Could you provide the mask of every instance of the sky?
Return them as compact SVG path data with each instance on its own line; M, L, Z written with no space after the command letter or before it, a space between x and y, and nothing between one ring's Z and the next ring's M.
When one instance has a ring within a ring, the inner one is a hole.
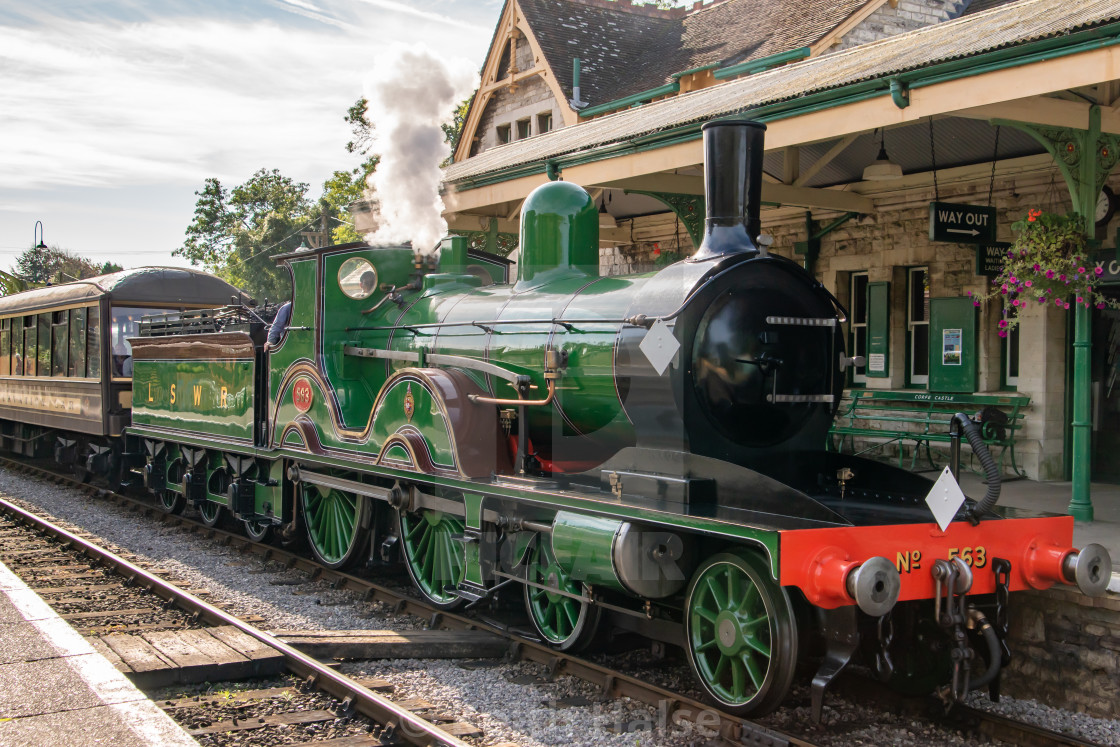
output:
M126 267L188 263L170 253L181 244L205 178L216 177L228 188L243 182L260 169L273 169L310 186L308 195L315 200L332 171L355 167L360 159L344 151L351 134L343 118L350 104L370 92L403 51L428 49L455 69L478 73L503 4L499 0L40 0L0 0L0 269L9 270L18 254L33 245L39 220L45 242L101 263L109 259Z

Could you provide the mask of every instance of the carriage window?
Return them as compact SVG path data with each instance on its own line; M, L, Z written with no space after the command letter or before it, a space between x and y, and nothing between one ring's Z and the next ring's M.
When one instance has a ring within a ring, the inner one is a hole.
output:
M36 342L37 338L36 315L29 315L24 317L23 373L23 375L30 376L36 375L37 348Z
M375 269L369 261L363 258L352 257L343 262L339 270L338 277L340 288L345 295L353 299L364 299L369 297L377 287L377 274Z
M10 365L11 359L10 355L11 333L11 319L0 320L0 375L9 375L11 370Z
M23 332L24 330L22 317L14 317L11 320L11 371L13 375L23 375Z
M52 344L51 375L55 377L64 377L68 375L69 341L69 322L70 310L54 312L51 331Z
M72 377L82 377L86 376L85 363L86 341L86 308L77 308L70 311L69 333L68 375Z
M51 328L52 316L50 312L38 314L38 336L37 355L38 359L36 376L51 376Z
M87 316L87 339L86 348L87 376L91 378L101 378L101 368L100 320L100 309L96 306L88 307Z
M140 319L143 315L152 313L151 309L145 309L129 307L114 307L111 311L111 326L110 333L112 360L112 376L128 378L132 376L132 350L127 338L138 336Z

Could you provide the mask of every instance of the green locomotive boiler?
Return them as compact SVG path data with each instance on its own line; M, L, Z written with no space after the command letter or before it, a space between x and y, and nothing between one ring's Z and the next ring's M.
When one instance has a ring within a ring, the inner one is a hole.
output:
M597 209L585 190L564 181L542 185L523 203L519 262L512 282L469 256L462 239L446 239L437 255L419 255L407 248L350 244L285 255L294 289L292 320L280 345L264 353L265 324L250 309L231 309L215 328L199 329L191 314L149 322L135 339L129 458L165 511L195 507L209 524L230 513L257 539L305 534L316 557L330 568L402 560L421 595L441 609L518 594L540 639L560 649L575 649L610 631L631 631L684 648L699 684L718 706L743 714L770 711L783 701L802 659L817 661L813 690L816 710L831 679L853 658L865 657L882 676L918 692L943 687L955 698L998 678L1002 630L969 624L977 615L1003 619L1004 592L1073 582L1089 593L1103 593L1111 567L1104 548L1072 549L1072 518L1011 516L992 497L966 502L939 527L925 502L931 481L883 464L823 450L842 389L845 366L839 303L799 265L766 252L759 223L763 126L752 122L716 122L705 126L707 220L704 242L694 256L658 272L628 277L599 277ZM934 596L944 596L946 614L931 620Z

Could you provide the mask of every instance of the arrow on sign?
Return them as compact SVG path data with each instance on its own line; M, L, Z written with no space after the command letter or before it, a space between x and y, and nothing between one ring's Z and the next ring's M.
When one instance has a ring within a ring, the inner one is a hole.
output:
M946 233L954 233L965 234L973 236L978 236L980 232L975 229L966 230L964 229L946 229Z

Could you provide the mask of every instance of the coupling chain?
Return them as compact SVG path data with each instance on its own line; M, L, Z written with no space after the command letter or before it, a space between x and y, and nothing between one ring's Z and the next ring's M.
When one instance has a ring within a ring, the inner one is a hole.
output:
M935 583L935 616L937 624L949 635L952 647L950 652L953 668L952 682L948 689L942 688L939 694L947 705L963 699L969 689L970 665L975 653L969 645L965 628L968 618L966 605L968 592L971 588L973 580L971 570L961 558L955 557L950 560L939 559L935 561L932 573ZM945 603L942 607L942 583L945 587Z
M875 668L880 680L886 682L892 675L894 671L894 666L889 652L889 648L893 642L894 632L892 613L889 611L878 619L877 630L879 647L875 657Z

